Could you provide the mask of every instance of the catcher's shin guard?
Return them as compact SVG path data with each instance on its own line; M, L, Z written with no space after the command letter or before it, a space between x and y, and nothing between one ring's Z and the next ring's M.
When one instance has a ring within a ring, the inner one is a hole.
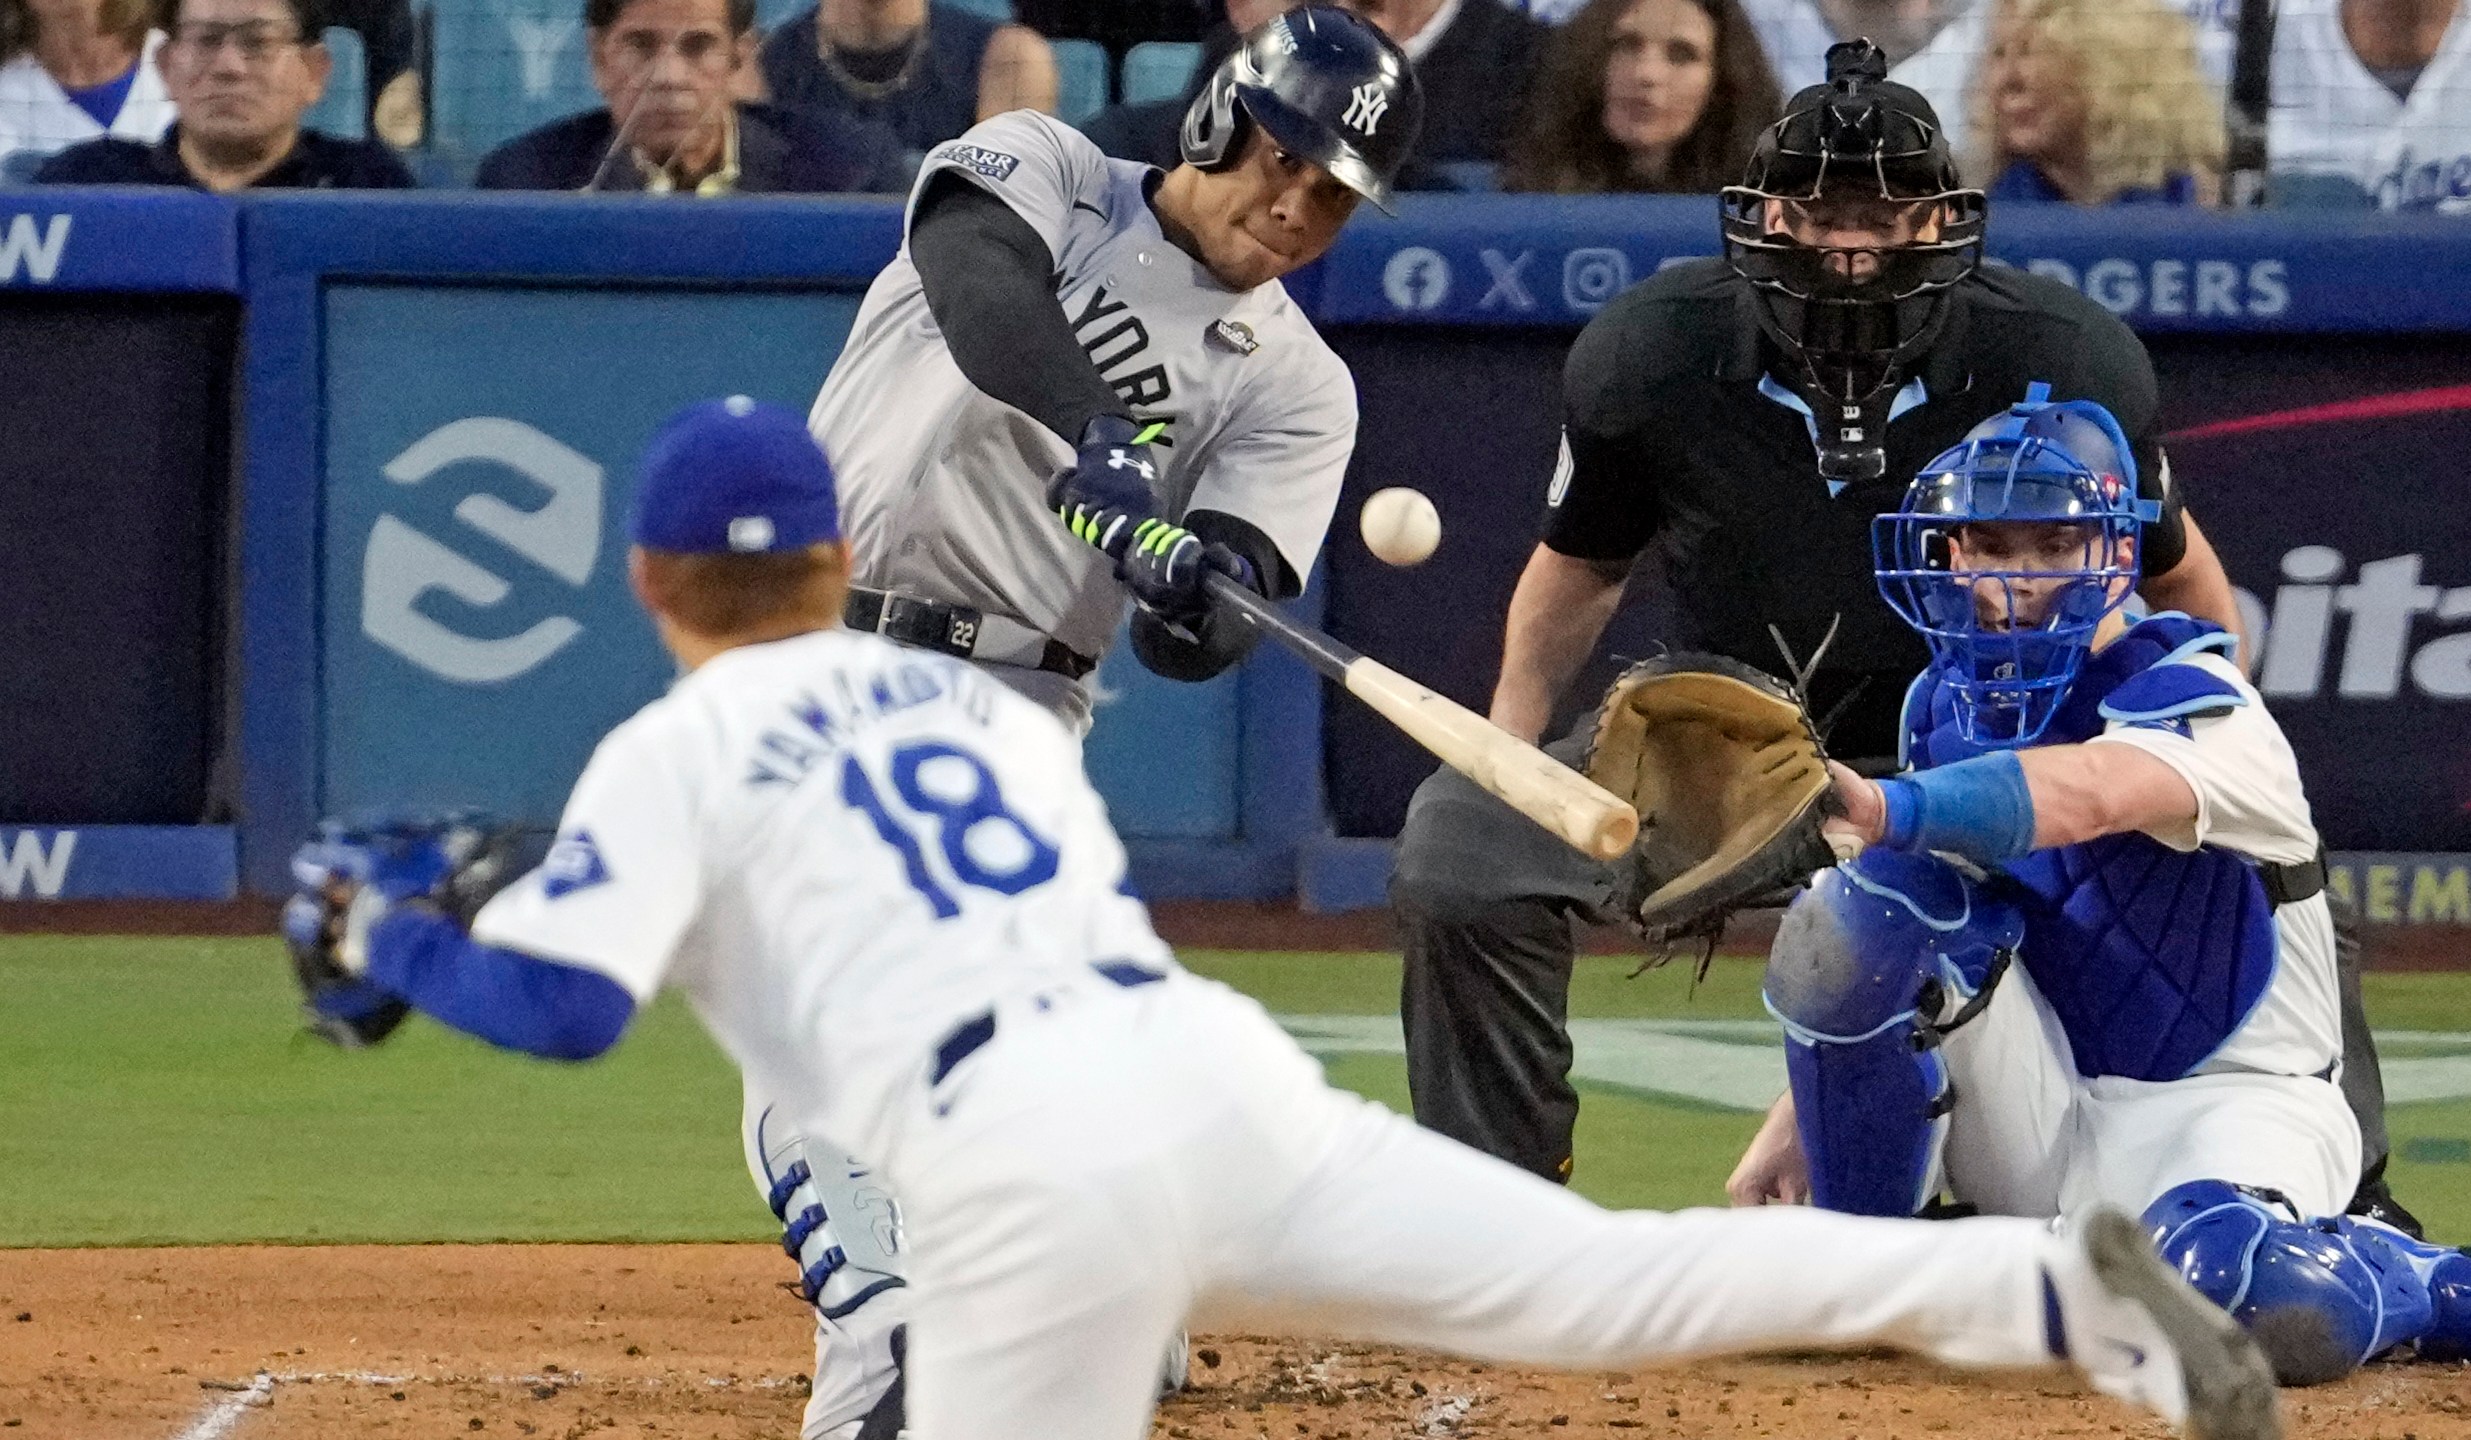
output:
M1783 917L1767 968L1764 1001L1786 1031L1788 1072L1815 1205L1843 1212L1902 1217L1919 1212L1937 1189L1939 1161L1955 1093L1938 1040L1981 1008L2021 937L2022 920L2011 906L1992 900L1943 860L1873 848L1842 867L1822 872Z
M2302 1219L2277 1192L2209 1180L2181 1184L2154 1201L2143 1217L2160 1254L2198 1290L2250 1328L2285 1384L2306 1385L2336 1380L2386 1349L2410 1341L2426 1359L2456 1360L2471 1357L2471 1255L2413 1239L2389 1227L2348 1217Z

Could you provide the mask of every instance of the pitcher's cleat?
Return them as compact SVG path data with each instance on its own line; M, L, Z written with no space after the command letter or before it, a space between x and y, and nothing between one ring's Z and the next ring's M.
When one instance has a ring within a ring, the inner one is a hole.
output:
M2282 1430L2274 1371L2254 1339L2231 1317L2188 1285L2157 1256L2141 1225L2124 1213L2106 1206L2089 1213L2071 1242L2082 1272L2045 1274L2053 1307L2053 1349L2074 1363L2096 1389L2161 1414L2194 1440L2280 1440Z

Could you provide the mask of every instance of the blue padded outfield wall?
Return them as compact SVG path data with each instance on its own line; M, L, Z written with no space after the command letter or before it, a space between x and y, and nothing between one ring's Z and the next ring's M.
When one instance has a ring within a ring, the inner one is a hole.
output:
M0 191L0 340L144 296L229 297L239 324L166 329L158 347L216 348L236 417L233 474L202 498L230 515L229 554L197 562L222 585L220 689L168 716L136 715L114 733L221 759L170 800L195 831L185 846L101 814L0 814L10 893L117 894L149 872L183 896L283 888L282 858L318 814L400 804L474 803L546 821L599 734L660 689L667 667L623 588L624 523L636 451L661 416L689 399L740 391L803 407L837 354L865 285L898 243L890 202L325 194L225 201L181 193ZM2270 637L2261 681L2300 748L2324 827L2336 847L2385 852L2471 851L2471 529L2460 457L2471 452L2471 229L2438 221L2018 209L1997 212L1992 253L2078 287L2131 321L2155 348L2176 472ZM1397 222L1366 215L1293 290L1355 369L1365 424L1328 553L1303 608L1352 643L1480 709L1489 692L1508 592L1533 538L1558 420L1558 363L1574 329L1637 278L1716 247L1709 201L1454 196L1412 201ZM1278 653L1202 687L1159 682L1117 653L1089 758L1151 895L1283 895L1339 906L1378 900L1385 846L1430 759ZM1355 504L1382 484L1416 484L1439 502L1448 535L1437 559L1409 572L1377 565L1354 537ZM1635 655L1669 630L1651 564L1606 649ZM79 580L64 572L62 601L27 618L0 601L0 635L40 653ZM2451 870L2395 912L2452 917Z

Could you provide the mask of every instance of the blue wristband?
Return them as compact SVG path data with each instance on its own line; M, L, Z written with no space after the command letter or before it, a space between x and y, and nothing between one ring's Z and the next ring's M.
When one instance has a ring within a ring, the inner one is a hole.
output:
M1885 805L1882 844L1901 851L1946 851L1989 866L2032 852L2035 818L2032 797L2020 760L2013 752L1999 752L1878 782Z

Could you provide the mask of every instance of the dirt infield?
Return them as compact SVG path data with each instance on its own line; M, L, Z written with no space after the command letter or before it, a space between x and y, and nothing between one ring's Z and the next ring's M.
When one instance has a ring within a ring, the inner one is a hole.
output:
M0 1252L0 1434L58 1440L321 1440L338 1436L793 1440L812 1352L802 1309L776 1287L785 1267L776 1249L754 1245L233 1248ZM1935 1437L2162 1436L2162 1428L2066 1382L2035 1375L1956 1381L1925 1366L1880 1358L1770 1361L1703 1366L1686 1373L1543 1375L1365 1348L1205 1337L1196 1341L1193 1388L1161 1411L1156 1434L1172 1440L1367 1440L1398 1436L1659 1436L1682 1440L1930 1440ZM2294 1440L2471 1440L2471 1368L2381 1365L2343 1384L2287 1397Z

